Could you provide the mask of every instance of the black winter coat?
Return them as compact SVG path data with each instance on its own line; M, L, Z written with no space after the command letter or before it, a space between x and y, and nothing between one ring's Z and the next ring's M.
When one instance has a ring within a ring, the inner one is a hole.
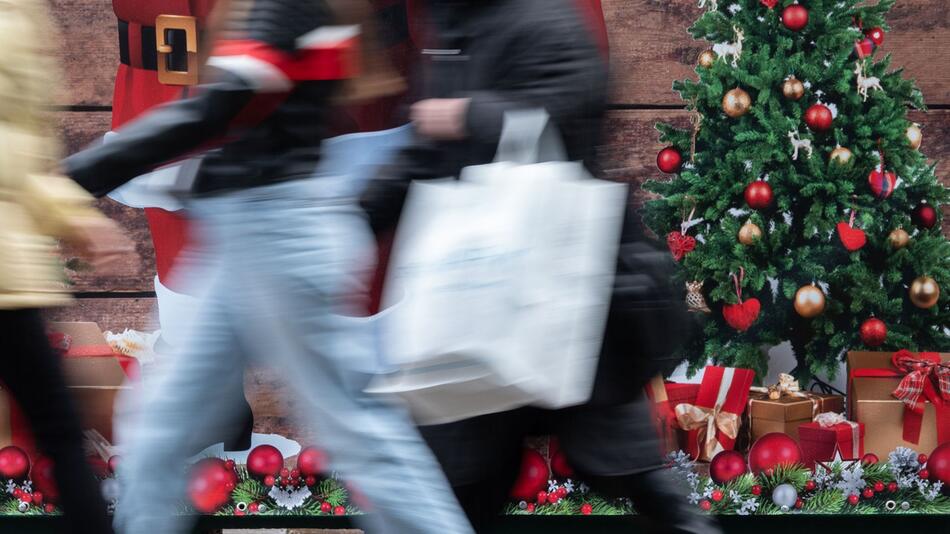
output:
M495 154L505 112L509 110L544 107L558 127L571 161L582 160L594 171L595 152L606 104L607 72L606 64L573 0L431 0L427 7L428 21L424 26L419 79L416 84L415 100L434 98L471 98L467 119L468 139L455 142L438 142L420 138L409 148L401 152L396 161L382 170L363 196L361 203L368 213L375 230L386 230L395 227L410 181L457 176L463 167L491 162Z

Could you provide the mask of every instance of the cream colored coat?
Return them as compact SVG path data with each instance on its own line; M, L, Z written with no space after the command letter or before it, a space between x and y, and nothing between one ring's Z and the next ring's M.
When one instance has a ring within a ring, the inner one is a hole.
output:
M55 238L71 238L79 217L101 217L92 207L92 198L72 180L47 173L55 166L58 153L46 108L56 75L55 61L49 46L56 41L47 18L44 0L0 0L0 309L11 309L54 306L69 302L62 265Z

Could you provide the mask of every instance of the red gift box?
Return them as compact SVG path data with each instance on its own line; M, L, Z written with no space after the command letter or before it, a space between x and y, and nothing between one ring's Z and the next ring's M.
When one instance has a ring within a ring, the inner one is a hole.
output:
M694 404L696 399L700 385L665 382L661 376L657 376L649 382L645 389L648 398L652 401L655 422L661 445L661 452L664 454L686 449L686 432L679 428L674 411L672 407L682 403Z
M674 406L674 411L680 427L688 432L687 443L687 451L694 459L709 460L721 450L730 450L734 448L739 429L741 416L744 412L751 386L755 376L754 371L748 369L707 366L694 403L681 403Z
M864 424L849 421L839 414L831 413L823 413L816 417L815 421L799 425L800 446L803 454L803 461L809 468L814 468L816 462L830 461L834 458L836 451L840 453L842 459L855 460L864 457L864 442L865 428Z

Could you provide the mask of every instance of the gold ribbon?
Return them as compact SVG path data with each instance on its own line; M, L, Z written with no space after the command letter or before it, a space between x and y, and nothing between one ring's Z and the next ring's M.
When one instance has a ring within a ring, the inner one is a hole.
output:
M721 432L726 436L732 439L736 439L738 435L739 423L739 415L722 411L721 406L710 408L683 403L675 407L676 418L681 428L688 431L697 430L698 459L712 459L716 454L724 449L717 437L717 432Z

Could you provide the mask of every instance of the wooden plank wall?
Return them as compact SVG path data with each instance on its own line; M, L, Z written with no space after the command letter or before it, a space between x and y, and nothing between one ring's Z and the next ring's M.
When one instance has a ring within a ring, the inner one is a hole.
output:
M653 163L660 146L652 124L661 120L686 125L687 116L677 95L671 91L672 80L692 76L697 55L710 45L692 40L685 30L701 13L695 0L603 0L611 47L613 92L605 157L611 177L636 184L659 174ZM75 151L108 130L114 75L118 55L115 23L110 0L50 0L61 32L64 84L59 96L59 117L68 151ZM882 51L894 55L895 65L904 67L906 76L917 79L932 112L912 114L912 119L924 125L924 152L937 163L941 176L950 176L950 68L950 10L946 10L946 0L900 0L888 19L892 27ZM80 306L52 313L57 319L98 321L104 329L151 328L153 324L149 312L152 305L153 255L142 213L103 200L102 207L130 231L138 243L137 256L128 258L120 275L108 279L86 274L76 275L76 289L81 292ZM289 408L264 394L256 405L277 429L286 426L283 416ZM259 391L280 387L273 377L264 373L248 378Z

